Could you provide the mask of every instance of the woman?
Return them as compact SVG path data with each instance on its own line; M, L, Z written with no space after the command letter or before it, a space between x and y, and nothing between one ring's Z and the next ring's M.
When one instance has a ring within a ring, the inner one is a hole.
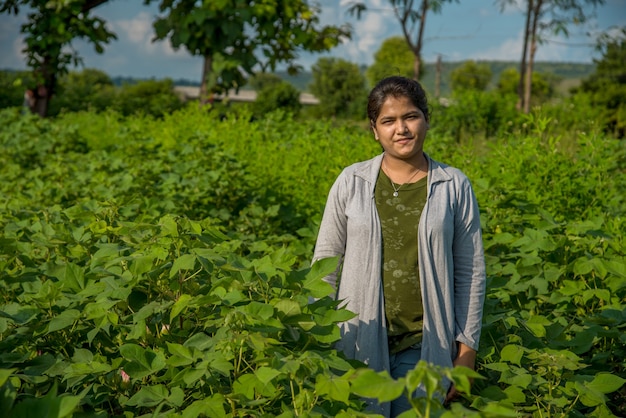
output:
M394 378L403 377L421 359L443 367L463 365L473 369L480 336L485 287L485 268L478 206L469 179L459 170L433 160L424 153L423 146L429 126L429 113L425 91L418 82L402 77L390 77L380 81L370 92L367 111L373 133L385 152L370 160L354 164L344 169L331 188L323 216L315 249L314 260L340 255L341 279L335 274L326 279L337 289L336 295L357 317L341 325L342 338L337 347L350 357L364 362L376 370L388 370ZM391 404L375 406L386 416L395 416L411 406L403 396ZM446 401L457 395L451 386Z

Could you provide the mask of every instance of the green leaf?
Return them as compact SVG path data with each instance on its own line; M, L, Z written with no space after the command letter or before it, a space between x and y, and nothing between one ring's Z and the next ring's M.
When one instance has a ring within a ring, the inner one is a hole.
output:
M281 299L274 305L275 309L283 314L287 317L295 316L301 314L301 309L300 304L293 300L285 299Z
M227 416L224 407L224 397L220 394L214 394L209 397L194 402L182 411L182 418L196 418L200 416L204 416L213 418L226 418Z
M330 258L322 259L315 262L306 276L302 286L310 292L312 297L319 298L331 295L334 291L331 285L323 281L323 278L336 271L338 266L339 257L332 257Z
M175 219L172 215L167 215L162 217L159 221L159 226L161 226L161 236L167 236L178 237L178 226Z
M514 368L507 370L503 371L498 381L509 385L518 386L522 388L528 387L532 381L532 375L526 371L522 369L518 368Z
M254 373L260 382L266 384L272 381L273 379L282 374L280 371L267 367L263 366L256 370Z
M404 388L404 383L393 379L387 372L376 372L370 369L359 369L350 379L351 391L357 395L369 398L375 398L382 402L387 402L396 399L402 395Z
M155 385L153 386L144 386L128 400L123 404L125 405L141 407L152 407L157 405L164 401L169 397L169 393L166 387L162 385Z
M54 332L63 329L72 325L76 321L80 318L81 312L75 309L68 309L63 311L58 315L52 318L48 326L48 333Z
M516 345L507 345L502 348L500 355L501 361L505 361L521 366L521 360L524 354L524 348L520 346Z
M584 385L592 390L605 394L611 393L619 389L626 383L626 379L625 379L613 374L602 372L596 374L592 381Z
M350 384L346 379L337 377L333 375L319 374L316 377L315 389L318 394L323 395L328 395L331 399L346 403L346 405L349 401L350 391Z
M193 297L187 294L182 294L174 304L171 309L170 314L170 323L173 323L174 319L189 305Z
M195 266L196 256L192 254L184 254L177 258L174 262L170 271L169 277L172 278L178 273L182 270L193 270Z
M130 362L124 366L125 373L136 379L140 379L144 377L157 372L166 366L165 358L162 352L155 352L149 349L145 349L135 344L126 344L120 347L120 354Z
M14 369L0 369L0 387L1 387L5 384L8 379L17 369L13 368Z
M188 365L194 363L195 359L190 349L182 345L174 343L167 342L168 351L174 356L170 358L167 361L168 364L179 367Z
M248 304L238 309L240 309L251 317L257 319L265 321L273 317L274 313L274 307L268 304L254 301L253 301Z

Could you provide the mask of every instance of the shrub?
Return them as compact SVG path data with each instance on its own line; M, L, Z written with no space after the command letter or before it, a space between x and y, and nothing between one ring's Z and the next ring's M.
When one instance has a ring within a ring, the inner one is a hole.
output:
M300 93L296 88L286 81L281 81L276 83L270 83L265 85L258 91L254 106L254 113L262 115L280 109L294 114L298 113L302 107L300 100Z

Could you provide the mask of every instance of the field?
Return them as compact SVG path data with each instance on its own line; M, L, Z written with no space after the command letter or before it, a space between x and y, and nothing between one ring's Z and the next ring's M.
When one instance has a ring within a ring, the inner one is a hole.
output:
M352 314L336 306L321 278L333 268L333 259L310 266L316 231L329 187L343 167L381 152L369 133L359 125L328 121L301 121L279 113L254 121L244 113L227 117L189 107L157 121L139 116L123 118L113 113L75 113L44 121L9 109L0 112L0 369L0 409L10 417L121 416L221 417L366 416L361 396L390 400L424 383L431 397L415 401L415 409L406 416L477 417L626 417L626 149L624 143L594 131L574 131L541 114L532 115L523 129L492 139L459 142L434 126L425 145L431 157L462 169L472 181L480 205L487 259L488 289L477 371L472 393L446 410L436 400L441 373L464 387L468 374L462 370L439 370L421 363L406 381L395 381L344 359L331 345L339 337L336 325Z

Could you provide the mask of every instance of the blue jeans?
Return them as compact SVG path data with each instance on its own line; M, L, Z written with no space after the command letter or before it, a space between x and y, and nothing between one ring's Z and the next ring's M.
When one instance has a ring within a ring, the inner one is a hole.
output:
M390 354L390 373L393 378L396 379L404 378L408 372L414 369L421 357L421 344L417 344L395 354ZM391 417L395 417L404 412L411 409L411 405L405 395L402 396L391 402Z

